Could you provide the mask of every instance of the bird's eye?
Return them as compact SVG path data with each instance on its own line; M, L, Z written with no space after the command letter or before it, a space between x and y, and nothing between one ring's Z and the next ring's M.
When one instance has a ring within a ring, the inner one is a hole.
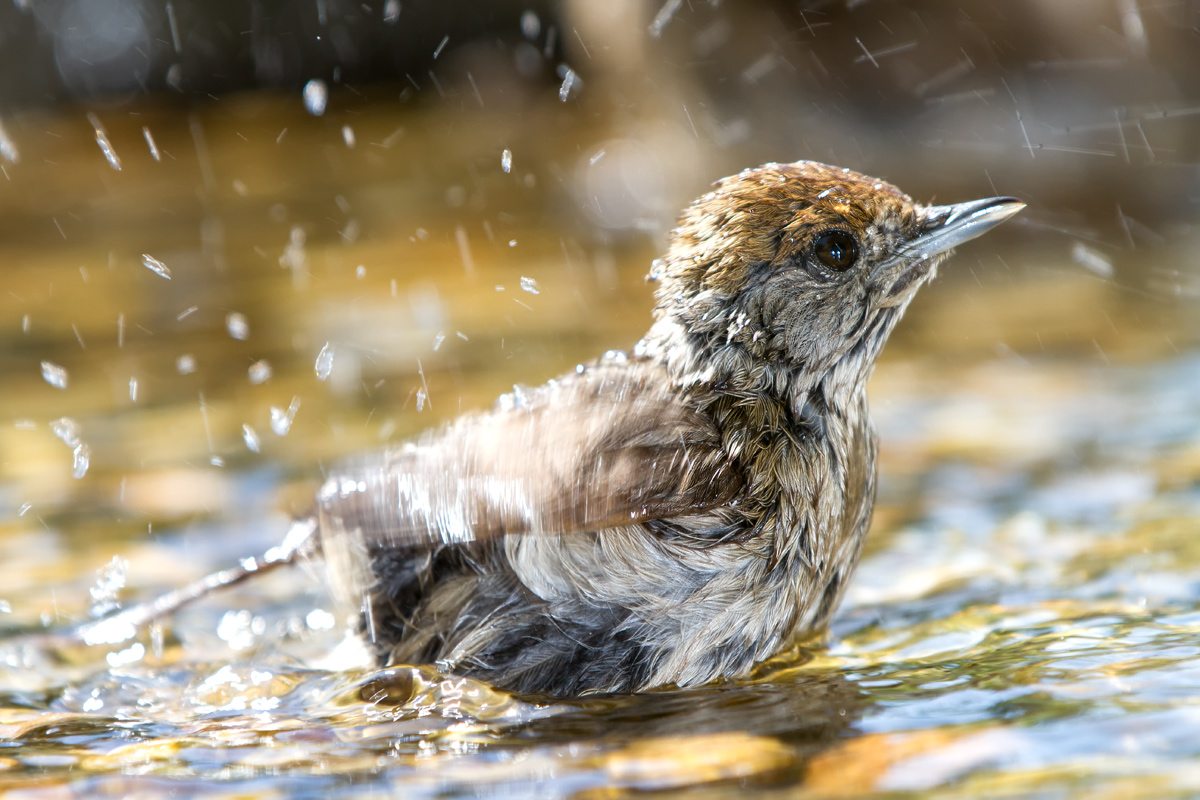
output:
M858 256L858 246L853 236L842 230L833 230L819 235L814 242L813 252L817 259L826 266L836 271L844 271L854 264Z

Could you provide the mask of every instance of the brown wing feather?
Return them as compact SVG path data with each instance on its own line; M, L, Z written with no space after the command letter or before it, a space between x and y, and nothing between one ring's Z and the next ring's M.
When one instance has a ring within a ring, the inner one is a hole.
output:
M329 479L317 498L323 539L340 532L352 533L367 546L432 547L440 544L484 540L507 534L557 534L592 530L703 511L728 501L740 486L740 477L722 446L720 432L711 419L691 406L646 362L600 364L520 395L491 412L465 417L446 428L347 466Z

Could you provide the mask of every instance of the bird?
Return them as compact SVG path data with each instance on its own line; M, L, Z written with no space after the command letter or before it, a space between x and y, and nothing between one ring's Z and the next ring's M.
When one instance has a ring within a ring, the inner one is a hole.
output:
M472 413L397 446L349 459L329 472L307 517L300 518L279 548L79 632L84 641L107 641L222 586L304 556L320 557L332 593L347 607L378 666L419 663L519 694L560 697L692 687L741 676L797 639L827 629L860 558L875 502L878 445L865 390L880 352L911 300L953 248L993 228L1025 207L1012 196L924 206L885 181L814 161L766 164L721 180L685 210L648 277L657 284L651 328L629 352L615 350L535 388L515 388L487 411Z
M517 693L562 696L694 686L738 677L794 640L827 627L860 557L876 494L877 438L869 416L866 387L881 349L912 299L954 247L983 233L1025 207L1013 197L997 197L944 206L922 205L888 183L837 166L801 161L768 164L725 178L687 208L648 277L657 283L652 325L630 352L612 351L536 388L516 388L489 411L471 414L407 443L348 462L330 474L317 494L315 515L320 547L338 594L361 608L360 626L380 664L426 664Z

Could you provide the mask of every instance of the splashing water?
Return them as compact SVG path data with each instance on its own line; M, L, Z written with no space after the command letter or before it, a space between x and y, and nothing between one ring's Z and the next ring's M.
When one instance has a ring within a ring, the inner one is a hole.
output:
M327 342L322 348L317 357L315 364L315 372L318 379L324 382L330 375L332 370L335 351L333 345Z
M161 154L148 126L143 126L142 130L144 138L146 142L152 157L156 162L161 162Z
M522 33L526 39L532 40L536 39L541 30L541 23L537 14L531 10L526 10L521 17L520 24Z
M114 170L119 171L122 169L121 160L117 155L107 136L106 132L96 116L94 114L88 113L88 119L93 127L96 141L109 164Z
M577 85L578 81L576 73L571 68L565 68L562 83L559 90L559 98L561 102L566 102L572 89Z
M511 173L512 163L512 152L508 149L502 150L501 165L503 172L507 173Z
M170 280L171 276L170 270L162 261L147 254L142 254L142 263L145 267L161 277Z
M529 277L521 277L520 280L521 289L529 293L536 295L540 293L539 288L534 278Z
M86 443L80 442L73 451L72 477L76 479L82 479L86 474L90 465L90 448Z
M248 368L248 377L252 385L261 385L271 378L272 374L272 368L267 360L263 359L255 362Z
M277 436L282 437L287 435L300 405L300 399L294 396L286 411L274 406L270 407L270 423L272 430Z
M19 163L20 159L19 152L15 143L8 134L1 121L0 124L0 158L11 164Z
M246 446L252 453L260 453L260 440L255 430L247 424L243 424L242 428L243 434L243 440Z
M68 447L75 447L80 441L80 427L76 421L68 417L63 417L49 424L55 436L59 437Z
M240 341L244 341L248 339L250 334L248 321L244 315L238 312L230 312L226 318L226 329L230 337Z
M306 83L303 89L303 99L306 110L313 116L322 116L327 108L328 94L327 86L324 81L319 79L314 79Z
M88 590L93 602L89 611L94 618L99 618L119 607L119 595L121 590L126 587L128 562L118 556L114 556L106 565L97 572L96 583Z
M43 379L49 384L59 389L66 389L68 385L69 377L67 370L62 366L49 361L41 361L41 367Z

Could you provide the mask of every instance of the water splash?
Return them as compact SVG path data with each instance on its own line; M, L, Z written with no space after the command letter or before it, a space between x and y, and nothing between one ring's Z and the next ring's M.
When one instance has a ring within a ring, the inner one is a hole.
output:
M109 164L114 170L119 171L122 169L121 161L108 138L105 130L95 115L89 112L88 119L93 127L96 141Z
M520 280L521 289L529 293L536 295L540 293L540 291L535 279L528 277L521 277Z
M143 126L142 130L144 138L146 142L152 157L156 162L161 162L161 154L154 139L150 130L147 126Z
M316 376L319 380L324 381L330 376L332 369L335 352L332 344L327 342L322 348L317 357L315 364L315 370Z
M90 611L92 618L100 618L120 607L119 600L120 591L126 587L128 563L118 556L114 556L108 563L97 572L95 584L88 590L92 600Z
M297 397L293 397L288 408L284 410L274 406L270 407L270 423L272 430L277 436L282 437L287 435L300 405L300 399Z
M248 450L254 453L260 453L260 441L258 435L254 429L247 424L243 424L242 428L243 434L243 440Z
M306 110L313 116L322 116L327 108L328 94L327 86L324 81L319 79L314 79L306 83L303 89L303 99Z
M90 465L90 457L91 453L90 448L86 443L80 442L73 451L72 477L76 479L82 479L86 474Z
M502 150L501 165L503 172L507 173L511 173L512 165L512 152L508 149Z
M73 447L80 443L80 427L76 421L68 417L63 417L51 423L50 427L55 436L61 439L67 446Z
M49 361L41 361L42 378L48 383L56 388L65 390L67 388L69 379L68 371L62 366Z
M162 261L147 254L142 254L142 263L145 267L161 277L170 280L171 276L170 270Z
M559 98L561 102L566 102L569 97L571 91L579 82L577 75L570 67L563 67L563 79L559 91Z
M2 122L0 122L0 158L11 164L19 163L20 159L19 152L16 145L7 132Z
M248 377L252 385L261 385L271 378L273 373L272 368L267 360L261 359L252 363L248 370Z
M230 312L226 317L226 329L230 337L240 341L244 341L248 339L250 334L248 321L244 315L238 312Z

